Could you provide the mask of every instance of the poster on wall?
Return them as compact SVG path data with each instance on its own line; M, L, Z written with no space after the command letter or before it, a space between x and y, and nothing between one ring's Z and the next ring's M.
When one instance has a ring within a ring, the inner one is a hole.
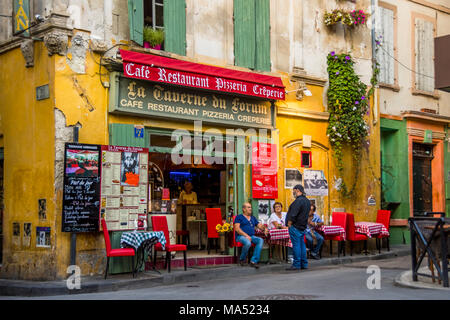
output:
M252 196L256 199L273 199L278 198L277 171L277 149L275 144L252 142Z
M64 173L63 200L62 219L62 232L91 232L98 231L99 227L100 187L100 168L99 163L101 150L99 145L65 143Z
M291 189L295 186L303 183L302 180L302 175L298 169L292 168L286 168L285 171L285 189Z
M304 182L304 186L305 192L307 196L328 196L328 184L324 174L322 170L313 170L305 169L303 174Z
M148 206L148 149L135 147L107 146L101 146L101 165L102 169L101 184L101 214L105 219L109 231L121 231L137 229L144 229L145 224L144 222L147 218Z

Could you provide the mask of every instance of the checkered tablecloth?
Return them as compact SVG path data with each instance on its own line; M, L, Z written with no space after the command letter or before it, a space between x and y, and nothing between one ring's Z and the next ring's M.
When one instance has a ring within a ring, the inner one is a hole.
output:
M257 229L255 235L260 237L264 239L271 245L276 245L287 246L292 247L292 244L290 238L288 229L271 229L269 230L269 234L267 237L264 233L264 232Z
M130 246L136 249L136 250L140 247L143 242L152 238L155 237L157 238L159 243L161 243L164 251L165 248L166 240L163 231L155 231L151 232L125 232L122 234L120 243L122 248L126 245Z
M355 232L367 235L370 239L373 235L377 235L381 233L381 235L385 236L389 236L389 233L385 226L381 223L369 222L356 222L355 225Z
M319 231L325 235L337 235L343 237L344 241L346 238L346 233L344 228L340 226L328 225L323 225L315 229L318 231Z

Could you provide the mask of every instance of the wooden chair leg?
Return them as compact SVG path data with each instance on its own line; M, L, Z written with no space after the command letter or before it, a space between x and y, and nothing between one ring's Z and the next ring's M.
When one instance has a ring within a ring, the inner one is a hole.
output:
M350 241L350 251L352 257L353 249L353 241Z
M341 249L342 251L341 246L341 241L338 241L338 258L340 257Z
M346 242L344 239L343 244L343 254L345 258L346 252Z
M330 240L330 256L332 256L332 240Z
M186 272L187 268L187 252L185 251L183 251L184 265L184 269Z
M105 278L106 280L108 271L109 265L110 257L107 257L107 260L106 267L104 280Z
M135 256L132 256L132 276L134 279L135 275Z
M389 240L389 238L386 238L387 242L387 251L390 251Z

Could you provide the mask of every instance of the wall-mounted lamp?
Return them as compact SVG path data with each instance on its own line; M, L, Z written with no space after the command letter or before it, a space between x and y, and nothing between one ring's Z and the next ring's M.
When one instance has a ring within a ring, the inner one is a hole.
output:
M312 94L310 90L307 87L305 83L306 82L298 81L297 82L297 89L284 92L287 94L292 92L296 92L296 96L297 100L302 101L304 96L312 96Z

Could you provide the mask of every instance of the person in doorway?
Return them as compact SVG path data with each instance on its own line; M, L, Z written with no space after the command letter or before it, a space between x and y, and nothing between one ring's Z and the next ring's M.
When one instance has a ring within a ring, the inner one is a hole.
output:
M268 221L268 228L271 229L288 229L285 225L286 212L282 212L282 204L279 202L275 202L274 206L273 204L273 208L274 212L271 215Z
M234 226L236 234L236 241L241 243L243 245L239 263L243 267L247 258L247 255L252 243L256 245L252 257L250 261L250 266L255 268L259 268L260 255L264 241L262 238L255 236L255 228L258 228L268 234L268 230L262 223L258 223L258 221L252 214L252 207L250 203L247 202L243 204L242 209L243 213L235 217Z
M179 200L179 204L196 204L198 203L197 199L197 195L196 192L192 191L193 190L193 186L191 182L190 181L186 181L184 185L184 190L180 193Z
M308 222L308 226L306 230L305 236L309 247L311 251L311 256L313 259L320 260L320 255L319 253L323 243L324 239L322 235L316 231L316 227L317 228L323 225L323 222L319 216L316 212L316 206L313 204L311 204L311 209L309 215ZM316 246L314 246L314 241L316 241Z
M293 256L293 265L285 270L291 271L297 271L301 269L307 269L308 265L306 250L306 246L304 242L304 236L307 226L309 214L311 207L310 201L306 198L303 186L299 184L293 188L294 201L289 208L286 217L286 224L289 229L289 233L292 244Z

